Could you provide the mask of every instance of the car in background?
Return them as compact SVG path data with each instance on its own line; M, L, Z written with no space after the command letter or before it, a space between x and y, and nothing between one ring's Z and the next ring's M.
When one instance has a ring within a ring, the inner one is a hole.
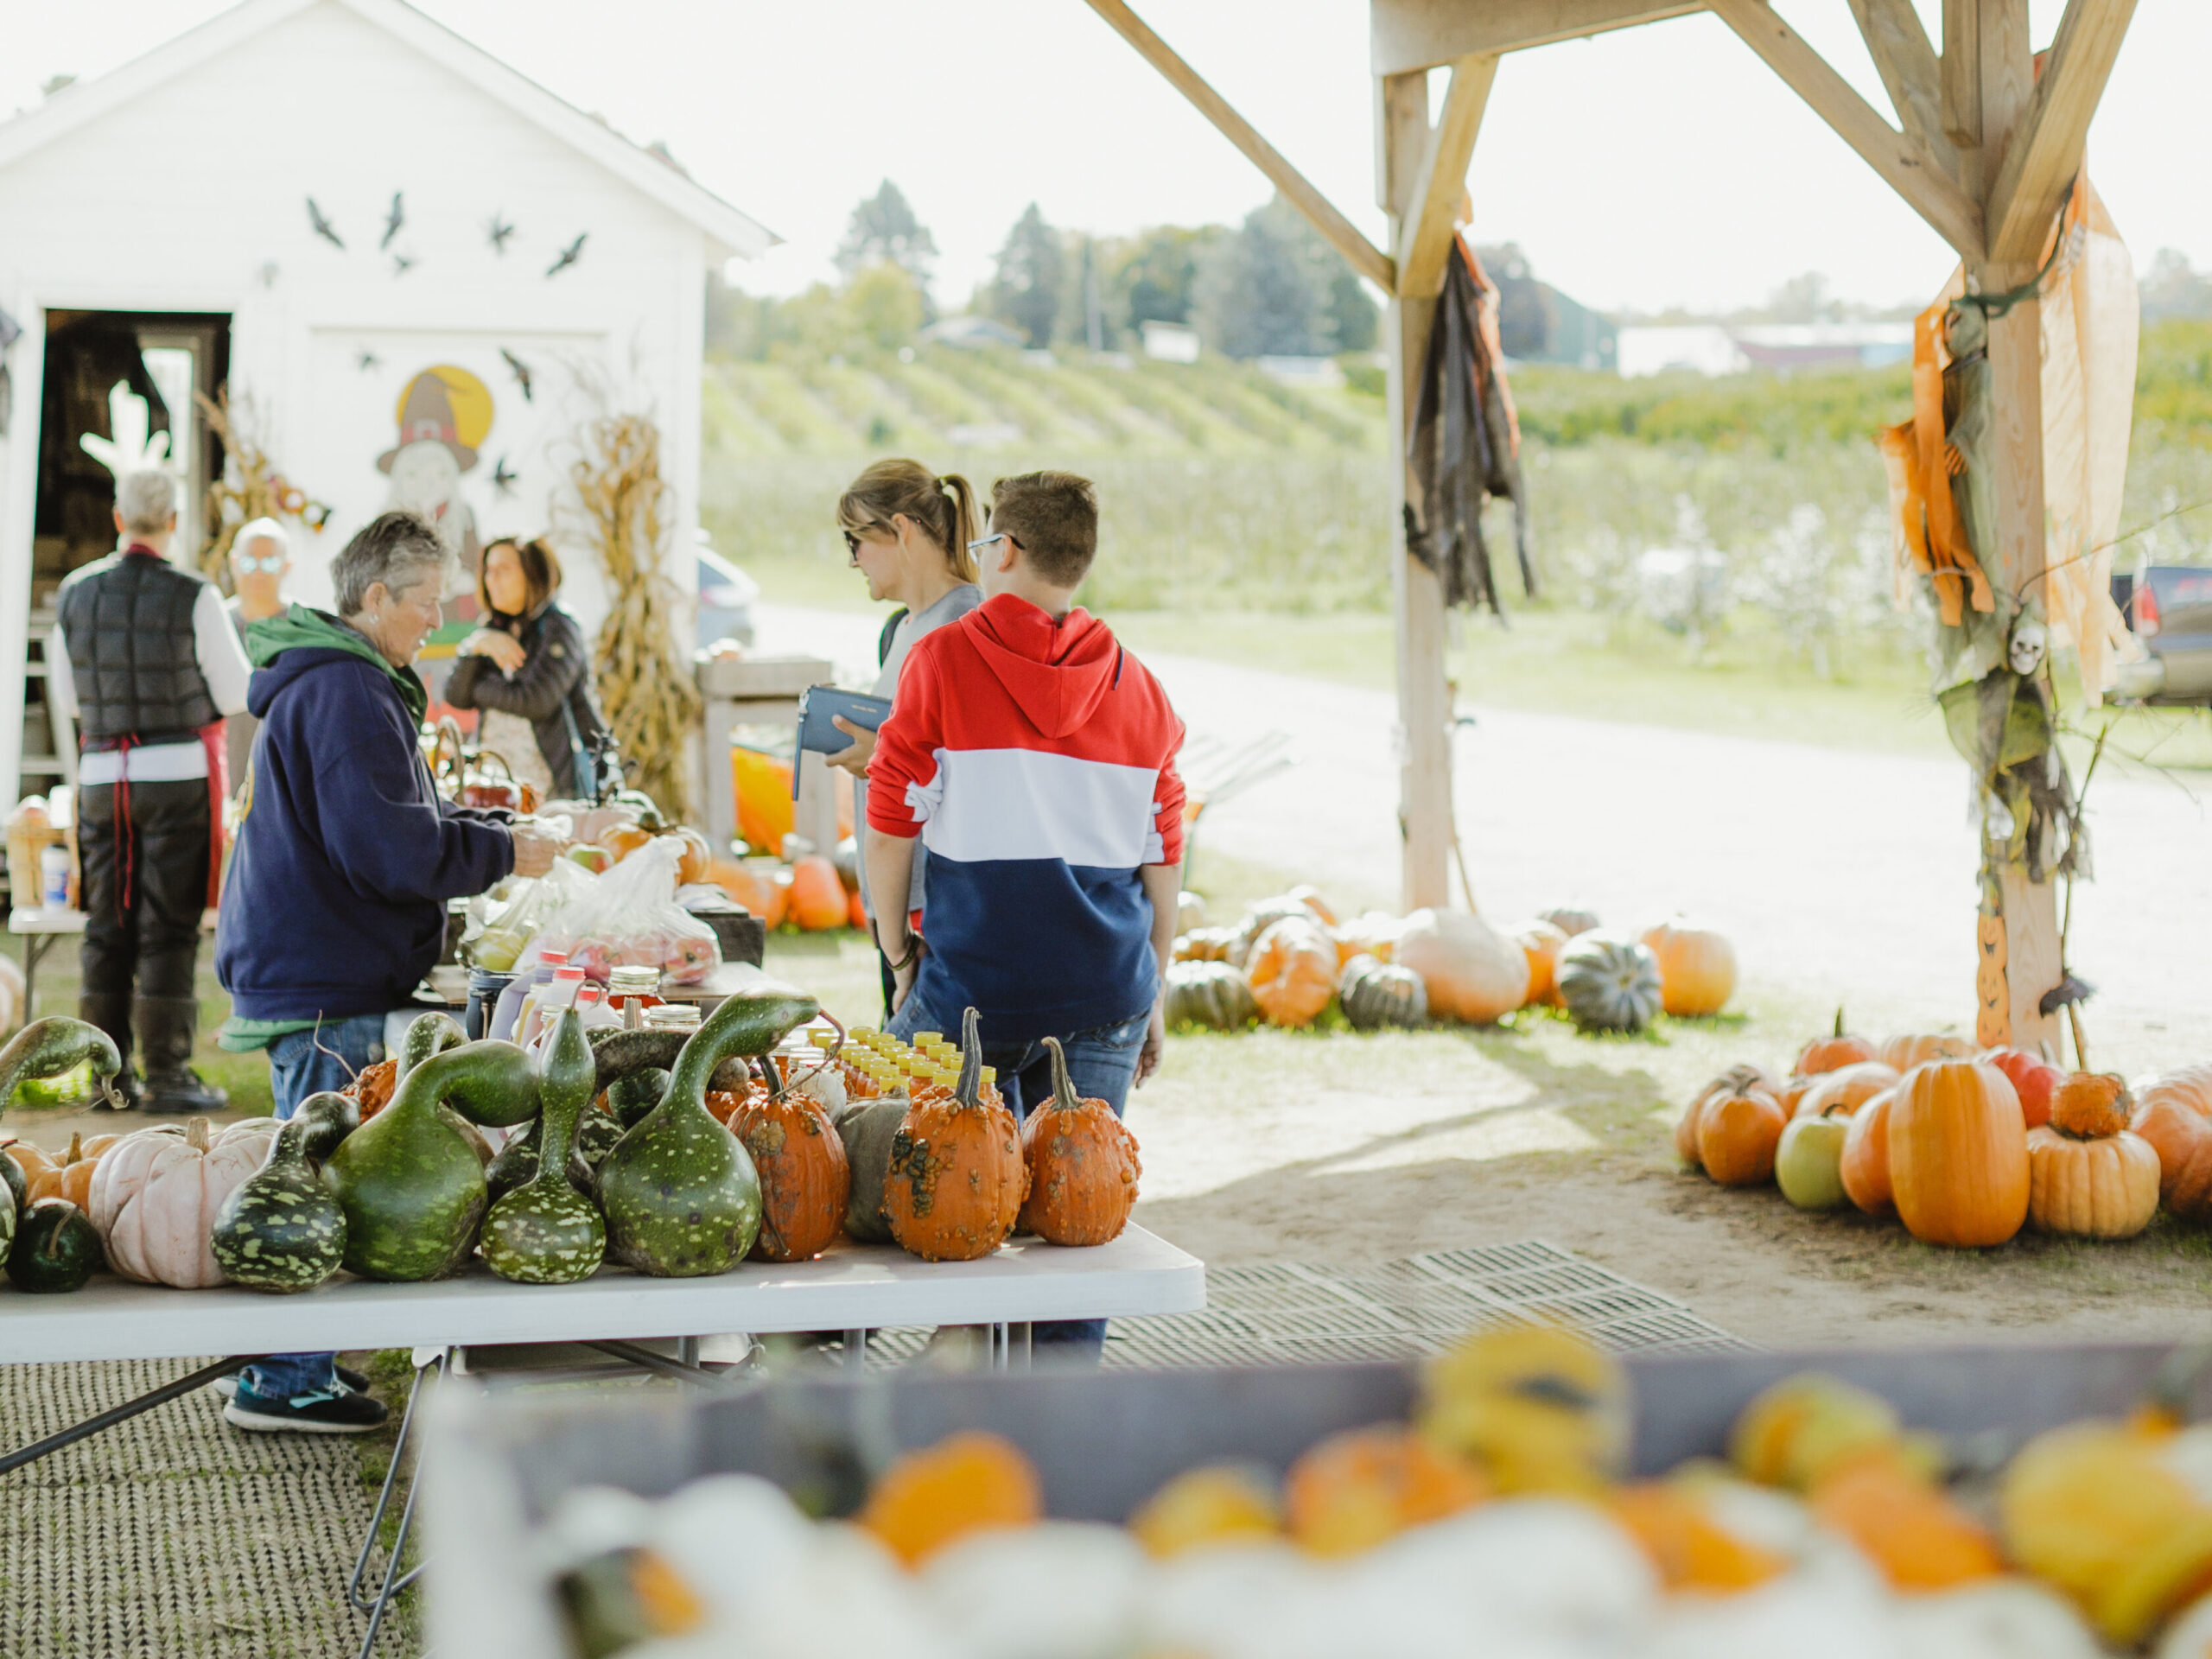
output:
M2147 652L2146 660L2118 667L2113 691L2120 697L2164 704L2212 705L2212 568L2171 565L2145 565L2132 575L2114 575L2112 586L2113 601Z
M724 638L734 639L748 648L753 644L755 634L752 607L761 594L758 582L709 546L703 529L696 549L697 647L705 651Z

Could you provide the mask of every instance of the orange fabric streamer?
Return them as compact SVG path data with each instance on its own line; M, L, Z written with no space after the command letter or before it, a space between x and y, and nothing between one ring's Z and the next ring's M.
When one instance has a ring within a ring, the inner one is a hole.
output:
M1900 576L1909 569L1930 577L1942 620L1945 626L1959 626L1966 603L1984 613L1994 610L1993 594L1972 550L1949 482L1965 462L1955 447L1948 441L1943 412L1943 374L1948 360L1943 326L1949 301L1941 300L1916 317L1913 367L1914 416L1910 421L1882 430L1877 438L1889 473L1892 507L1897 518L1897 543Z

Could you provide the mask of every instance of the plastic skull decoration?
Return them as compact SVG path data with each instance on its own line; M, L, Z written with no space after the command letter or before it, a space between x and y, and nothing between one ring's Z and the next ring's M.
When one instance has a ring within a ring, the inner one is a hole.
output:
M2025 677L2034 674L2044 663L2047 647L2047 631L2043 624L2024 617L2015 625L2011 636L2008 652L2009 665L2016 674Z

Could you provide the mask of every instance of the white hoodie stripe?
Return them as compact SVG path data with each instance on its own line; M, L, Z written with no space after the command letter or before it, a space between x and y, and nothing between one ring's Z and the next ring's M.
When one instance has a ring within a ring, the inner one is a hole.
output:
M1160 852L1154 801L1158 771L1027 749L953 750L936 749L937 775L926 785L909 785L906 804L923 825L922 840L931 853L963 861L1057 859L1080 868L1133 868Z

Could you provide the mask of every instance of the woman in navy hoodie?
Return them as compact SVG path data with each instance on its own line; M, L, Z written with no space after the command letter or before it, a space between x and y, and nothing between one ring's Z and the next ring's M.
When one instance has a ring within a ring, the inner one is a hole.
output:
M510 873L538 875L550 868L555 843L499 815L458 807L437 797L417 743L428 695L410 664L441 616L447 555L431 523L397 511L378 517L354 536L332 565L338 615L298 605L248 628L249 709L260 722L240 798L241 820L218 920L216 967L234 1008L219 1039L226 1049L269 1051L276 1116L286 1119L309 1094L341 1087L353 1072L381 1058L385 1014L404 1007L441 951L448 899L479 893ZM243 1428L359 1433L377 1427L385 1411L326 1354L276 1356L244 1370L225 1416Z

